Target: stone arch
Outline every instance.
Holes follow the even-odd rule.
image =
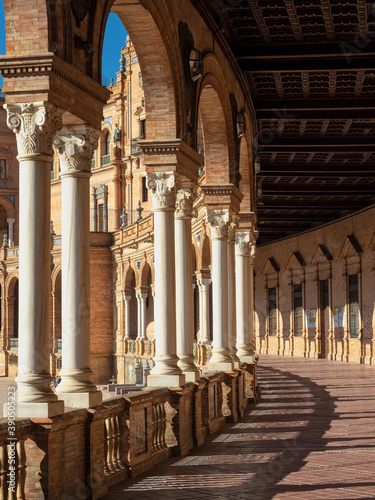
[[[206,233],[203,237],[201,250],[200,261],[200,268],[203,269],[209,269],[211,265],[211,243],[210,239]]]
[[[228,94],[221,86],[213,74],[207,74],[203,79],[200,89],[197,112],[197,116],[198,144],[203,143],[203,154],[205,161],[206,184],[227,184],[231,182],[233,169],[235,164],[235,147],[232,123],[233,123]],[[200,137],[200,129],[203,137]]]
[[[150,258],[146,257],[141,264],[139,272],[139,286],[149,286],[149,284],[154,284],[154,267],[152,262]],[[151,283],[149,283],[149,273],[151,273]]]
[[[4,196],[0,196],[0,205],[2,205],[5,209],[7,214],[7,218],[10,218],[15,219],[15,208],[11,202],[6,198]]]
[[[6,333],[8,339],[14,338],[18,338],[18,289],[19,279],[18,274],[12,273],[7,277],[6,284],[6,295],[7,309],[6,316],[7,320]]]
[[[132,282],[134,282],[134,288],[138,286],[138,272],[135,263],[131,261],[129,261],[125,269],[124,274],[123,289],[126,290],[130,290],[132,287]],[[133,281],[133,277],[134,275],[134,279]]]
[[[134,45],[139,61],[143,82],[147,123],[146,140],[164,140],[183,136],[186,128],[185,122],[186,112],[184,77],[178,38],[170,12],[167,0],[146,0],[124,4],[124,2],[111,0],[108,4],[102,18],[99,37],[97,42],[100,54],[98,64],[100,68],[105,26],[109,11],[115,12],[123,23]],[[162,108],[164,113],[159,113]]]
[[[60,278],[61,280],[61,276],[62,266],[60,265],[56,266],[55,266],[52,272],[51,279],[51,291],[54,292],[56,287],[56,281],[59,277],[60,274]]]

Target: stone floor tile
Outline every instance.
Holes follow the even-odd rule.
[[[177,500],[213,499],[220,500],[284,500],[355,499],[375,498],[375,476],[374,472],[375,454],[375,370],[368,366],[332,362],[327,360],[274,357],[261,355],[259,366],[259,385],[262,391],[261,401],[255,409],[249,409],[240,423],[226,425],[217,434],[210,436],[202,447],[194,450],[186,457],[173,459],[157,465],[154,469],[111,488],[104,499],[153,500],[173,498]]]

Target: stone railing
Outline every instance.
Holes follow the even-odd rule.
[[[6,420],[0,421],[1,498],[88,498],[97,499],[105,495],[109,487],[152,468],[156,464],[173,456],[184,456],[193,448],[203,444],[206,436],[215,432],[227,422],[235,422],[243,415],[248,402],[255,402],[256,363],[231,372],[208,374],[195,383],[190,383],[178,388],[147,389],[107,401],[101,406],[88,410],[76,410],[48,419],[18,420],[16,424],[16,469],[15,473],[16,493],[8,496],[9,450],[8,429]]]
[[[26,487],[26,479],[27,467],[31,473],[33,466],[27,463],[27,455],[25,447],[25,443],[31,430],[31,423],[29,420],[17,421],[16,428],[16,434],[13,439],[9,432],[8,423],[2,420],[0,426],[0,498],[5,499],[22,499],[27,498],[25,493]]]
[[[154,229],[154,218],[152,214],[136,222],[131,225],[125,227],[114,233],[114,245],[118,245],[123,244],[130,243],[138,239],[144,239],[149,237],[152,242],[152,238]]]
[[[133,340],[124,340],[124,354],[126,355],[130,354],[136,356],[146,356],[152,358],[155,356],[155,342],[146,340],[148,341]]]

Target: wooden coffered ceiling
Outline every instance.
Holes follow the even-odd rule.
[[[367,0],[191,0],[205,18],[223,45],[234,57],[249,88],[258,123],[257,152],[257,213],[259,232],[258,244],[263,244],[313,228],[359,210],[375,203],[375,4]]]

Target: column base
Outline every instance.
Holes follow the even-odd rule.
[[[255,352],[250,346],[246,345],[237,345],[237,355],[241,363],[250,363],[254,361],[256,356]]]
[[[95,392],[77,393],[63,393],[59,392],[58,395],[59,399],[65,403],[65,408],[91,408],[102,405],[102,393],[98,391]]]
[[[54,417],[60,415],[64,413],[64,401],[52,401],[54,402],[38,403],[15,403],[15,416],[18,418],[47,418]],[[3,407],[4,418],[8,417],[8,403],[4,403]]]
[[[217,371],[215,372],[224,371],[232,371],[234,367],[232,361],[230,362],[217,362],[219,363],[211,362],[211,359],[207,365],[208,370],[211,371]]]
[[[194,357],[191,353],[191,355],[178,355],[179,357],[178,365],[182,372],[185,376],[186,382],[196,382],[200,377],[200,373],[198,369],[194,363]]]
[[[186,382],[185,374],[156,374],[155,375],[151,374],[147,376],[147,387],[179,387],[185,384]]]
[[[233,364],[233,368],[238,369],[240,368],[241,364],[241,362],[237,355],[237,353],[236,349],[234,349],[230,351],[230,356],[232,360]]]
[[[229,348],[216,348],[214,347],[212,356],[207,365],[208,369],[214,371],[231,371],[233,368],[233,362],[229,354]]]

